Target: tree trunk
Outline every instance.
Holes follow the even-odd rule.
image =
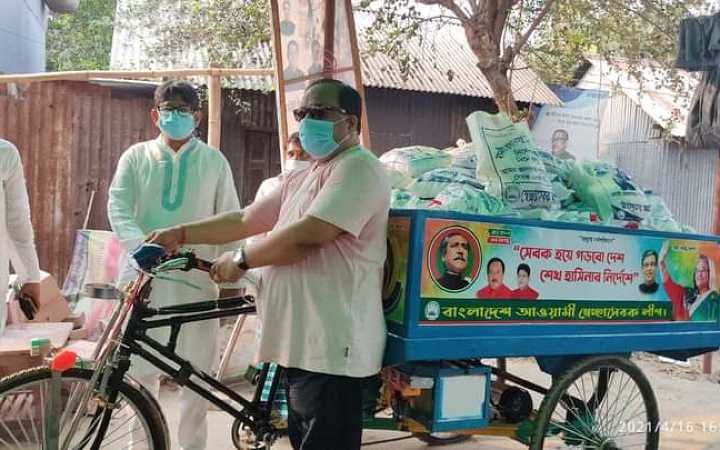
[[[480,67],[480,70],[487,79],[493,92],[495,101],[498,107],[499,111],[506,112],[511,119],[519,119],[519,110],[511,89],[509,79],[507,75],[507,69],[501,67],[500,63],[487,68]]]
[[[475,54],[478,60],[477,66],[486,78],[494,95],[494,99],[498,107],[499,111],[506,112],[511,119],[519,119],[518,107],[513,95],[508,76],[508,65],[502,57],[500,49],[501,36],[495,36],[493,32],[496,28],[492,22],[495,17],[475,16],[473,21],[464,24],[465,33],[470,47]],[[513,57],[506,60],[512,61]]]

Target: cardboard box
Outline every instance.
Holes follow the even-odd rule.
[[[39,298],[36,301],[36,310],[32,320],[28,320],[20,308],[17,300],[11,290],[8,296],[9,306],[9,315],[10,323],[15,323],[32,322],[36,323],[43,322],[61,322],[70,316],[71,312],[68,304],[63,296],[57,283],[54,277],[48,273],[41,271],[40,290]],[[11,276],[11,284],[14,282],[15,276]]]

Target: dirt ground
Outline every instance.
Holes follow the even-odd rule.
[[[720,450],[720,357],[715,352],[712,376],[702,375],[700,357],[690,361],[690,367],[684,367],[674,364],[661,362],[655,355],[641,354],[632,357],[651,381],[660,407],[661,421],[665,421],[672,430],[661,434],[661,450]],[[363,437],[364,447],[380,450],[410,450],[427,448],[426,444],[414,438],[383,443],[377,441],[406,437],[407,434],[392,432],[366,431]],[[227,414],[211,410],[209,414],[209,436],[208,449],[216,450],[233,449],[229,434],[232,422]],[[505,438],[474,437],[471,441],[455,445],[442,447],[449,450],[462,449],[524,449],[523,445]],[[517,359],[508,361],[508,370],[517,375],[546,385],[549,378],[538,370],[534,359]],[[163,407],[174,439],[177,422],[177,412],[175,394],[170,388],[164,388],[161,395]],[[288,440],[282,439],[272,449],[291,450]],[[706,429],[706,431],[685,432],[678,429],[685,428]],[[173,449],[179,448],[174,442]]]

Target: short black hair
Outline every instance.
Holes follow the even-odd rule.
[[[299,132],[294,132],[289,136],[287,144],[292,144],[290,143],[294,144],[301,145],[300,136],[299,137]]]
[[[521,270],[526,272],[529,277],[531,273],[531,271],[529,265],[523,263],[519,265],[517,269],[517,273],[518,275]]]
[[[194,110],[198,110],[200,103],[199,97],[194,87],[189,82],[182,80],[170,80],[163,83],[156,88],[154,95],[154,102],[156,107],[162,103],[179,97],[181,99]]]
[[[346,111],[348,115],[356,116],[358,120],[357,125],[357,131],[361,131],[362,107],[362,99],[357,90],[343,82],[342,81],[329,78],[323,78],[312,81],[307,87],[308,89],[320,84],[332,84],[339,87],[338,94],[338,101],[339,107]]]
[[[641,267],[644,263],[644,261],[647,257],[651,256],[655,256],[655,262],[657,263],[659,258],[657,252],[653,250],[647,250],[642,254],[641,261]]]
[[[503,275],[505,272],[505,265],[503,261],[499,258],[495,257],[489,260],[487,264],[487,273],[489,273],[490,268],[491,264],[495,262],[499,262],[501,264]]]
[[[553,131],[552,136],[554,137],[556,133],[561,133],[564,137],[566,140],[570,137],[569,136],[568,132],[564,129],[557,129]]]

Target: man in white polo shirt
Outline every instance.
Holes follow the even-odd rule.
[[[264,267],[259,297],[262,308],[262,334],[259,353],[260,361],[275,362],[287,369],[290,441],[296,450],[348,450],[360,448],[362,425],[362,390],[364,378],[376,374],[381,367],[386,335],[381,299],[382,272],[386,254],[386,237],[390,192],[390,185],[378,159],[369,151],[359,146],[361,98],[353,88],[336,80],[323,79],[313,82],[306,90],[301,107],[294,114],[300,122],[300,137],[303,147],[315,161],[309,168],[288,174],[277,189],[241,212],[220,215],[213,218],[158,231],[149,238],[171,250],[183,244],[218,244],[242,239],[269,231],[268,238],[250,244],[238,252],[225,254],[215,262],[211,275],[218,282],[235,281],[249,268]]]

